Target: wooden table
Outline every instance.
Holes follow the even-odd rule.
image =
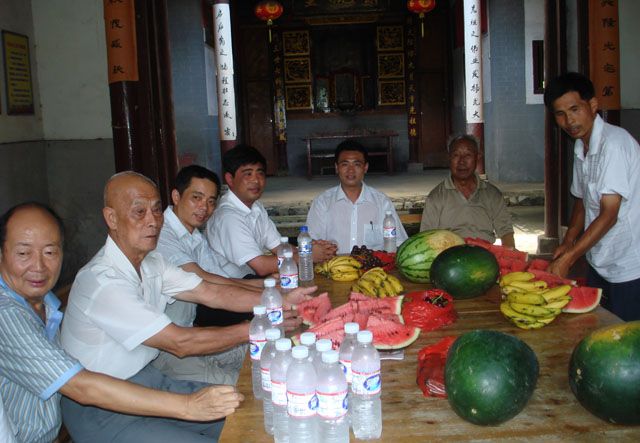
[[[394,170],[392,143],[392,138],[398,136],[398,132],[387,130],[379,130],[381,131],[362,129],[353,130],[338,132],[331,132],[313,133],[303,139],[306,143],[307,153],[307,178],[312,179],[312,160],[316,158],[334,158],[334,151],[314,151],[312,142],[320,140],[336,140],[356,139],[379,138],[386,139],[385,150],[369,150],[368,157],[383,156],[386,158],[387,173],[392,174]]]
[[[578,403],[570,389],[568,381],[568,366],[572,349],[588,332],[603,326],[621,322],[619,318],[601,308],[586,314],[562,314],[551,324],[539,330],[524,331],[512,326],[499,311],[500,294],[496,287],[484,296],[475,299],[455,301],[455,307],[459,316],[458,321],[441,330],[422,333],[416,342],[406,349],[404,361],[382,361],[382,405],[383,429],[380,441],[397,443],[408,442],[485,440],[490,441],[562,441],[567,442],[640,441],[640,427],[618,426],[607,423],[589,413]],[[540,373],[536,388],[531,399],[523,411],[513,419],[499,426],[485,427],[474,425],[458,417],[450,407],[446,399],[425,398],[416,383],[417,354],[421,348],[449,335],[458,335],[474,329],[491,329],[515,335],[527,343],[535,352],[539,361]],[[226,420],[220,442],[272,442],[273,438],[264,432],[261,401],[256,401],[252,395],[250,361],[246,359],[237,388],[247,397],[240,409]],[[348,296],[350,284],[330,281],[316,276],[316,282],[321,289],[329,291],[334,307],[344,303]],[[424,289],[425,286],[403,282],[408,290]]]

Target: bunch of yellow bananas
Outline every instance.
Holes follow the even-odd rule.
[[[350,256],[336,256],[329,260],[315,266],[314,271],[319,274],[323,275],[337,281],[350,281],[357,280],[360,275],[360,269],[363,265],[357,260]]]
[[[499,282],[502,294],[507,299],[500,304],[500,311],[517,326],[523,329],[538,329],[552,322],[561,312],[563,307],[570,302],[571,298],[568,294],[572,287],[568,285],[562,285],[547,289],[547,283],[541,280],[533,280],[534,274],[527,272],[513,272],[502,276]]]
[[[395,276],[388,274],[380,267],[374,267],[363,274],[358,281],[352,286],[352,290],[372,297],[383,298],[389,296],[397,296],[405,289],[400,282]]]

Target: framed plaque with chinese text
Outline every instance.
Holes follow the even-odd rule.
[[[286,85],[286,110],[312,110],[312,97],[311,84],[307,85]]]
[[[303,58],[285,58],[284,63],[285,82],[288,84],[291,83],[307,83],[311,81],[311,74],[310,59],[307,57]]]
[[[378,81],[379,97],[379,105],[383,106],[394,105],[405,105],[405,85],[404,80],[395,80],[393,81]]]
[[[290,31],[282,33],[283,43],[283,51],[285,56],[301,56],[309,54],[309,31]]]
[[[377,51],[401,51],[404,49],[403,40],[403,26],[377,26]]]
[[[378,54],[378,74],[379,78],[395,78],[404,77],[404,54],[400,53],[396,53],[392,54]]]
[[[11,115],[28,114],[34,114],[34,109],[33,94],[31,73],[29,40],[27,36],[7,31],[2,31],[3,56],[7,102],[7,114]]]

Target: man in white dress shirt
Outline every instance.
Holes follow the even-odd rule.
[[[223,195],[217,208],[207,225],[207,238],[211,247],[221,258],[220,264],[225,277],[242,278],[249,275],[266,276],[278,272],[276,249],[280,243],[280,235],[259,199],[264,191],[266,180],[266,160],[260,152],[251,146],[239,145],[223,154],[224,179],[230,190]],[[313,244],[313,262],[325,261],[335,255],[335,246],[328,242],[320,241]],[[297,252],[293,257],[297,262]]]
[[[226,327],[187,327],[174,324],[164,312],[167,304],[177,299],[240,312],[249,312],[260,300],[259,294],[234,285],[211,283],[192,273],[187,272],[169,263],[155,249],[163,222],[163,213],[159,193],[154,183],[142,175],[130,171],[114,175],[106,184],[103,214],[109,233],[105,246],[78,273],[72,287],[62,328],[62,344],[66,351],[81,362],[85,368],[146,386],[188,392],[203,386],[200,382],[176,380],[165,375],[149,364],[162,349],[179,357],[209,354],[226,350],[248,340],[249,322]],[[123,435],[147,441],[181,441],[165,429],[155,427],[127,416],[80,404],[65,398],[62,403],[64,421],[74,441],[123,441]],[[287,303],[298,303],[317,288],[299,288],[295,294],[288,294]],[[221,430],[221,423],[207,430],[205,437],[216,440]],[[288,318],[289,327],[300,323],[299,318]]]
[[[575,199],[569,226],[561,245],[556,249],[549,271],[564,277],[573,265],[584,253],[589,264],[586,284],[604,289],[601,305],[628,322],[640,318],[640,145],[625,129],[606,123],[597,113],[598,104],[593,85],[589,79],[579,73],[567,73],[551,80],[545,89],[545,106],[552,112],[559,127],[575,140],[573,174],[571,193]]]
[[[364,183],[364,178],[369,166],[367,149],[355,140],[346,140],[338,145],[335,152],[335,169],[340,181],[338,186],[328,189],[313,200],[306,221],[312,239],[330,240],[338,245],[338,254],[349,254],[354,246],[364,245],[373,250],[383,250],[384,243],[383,234],[383,222],[386,210],[391,212],[395,220],[397,247],[407,239],[407,235],[391,201],[386,195]]]

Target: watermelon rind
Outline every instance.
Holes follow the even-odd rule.
[[[380,350],[391,350],[404,348],[412,344],[419,336],[421,332],[419,328],[407,326],[396,321],[388,319],[376,317],[370,317],[367,327],[373,334],[373,343],[376,348]]]
[[[629,425],[640,425],[640,321],[632,321],[601,328],[591,333],[578,343],[572,354],[569,369],[569,383],[572,391],[583,407],[596,416],[610,423]]]
[[[430,279],[430,270],[433,260],[443,251],[453,246],[464,244],[464,240],[456,234],[447,230],[437,230],[429,230],[420,232],[412,236],[400,245],[396,254],[396,266],[405,278],[413,282],[422,283],[429,283]]]
[[[475,330],[462,335],[454,343],[449,350],[445,366],[445,383],[448,400],[452,408],[461,418],[478,425],[497,425],[514,417],[524,409],[534,390],[539,372],[539,365],[536,355],[528,345],[516,337],[498,331],[482,330]]]

